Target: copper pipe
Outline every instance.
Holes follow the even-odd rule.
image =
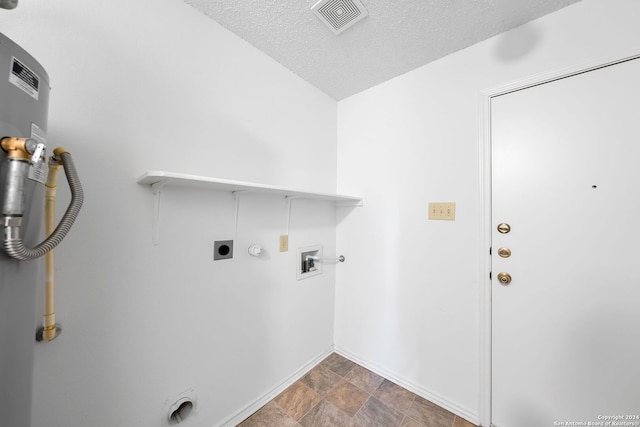
[[[54,277],[54,251],[52,250],[45,254],[45,312],[43,316],[43,340],[50,341],[56,338],[55,306],[54,299],[54,288],[55,284]],[[55,204],[57,189],[57,178],[59,170],[62,167],[52,159],[49,163],[49,167],[47,179],[45,186],[45,230],[46,236],[51,235],[55,228]]]

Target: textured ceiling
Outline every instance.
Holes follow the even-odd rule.
[[[242,38],[333,98],[339,100],[402,74],[430,62],[552,12],[580,0],[361,0],[370,15],[336,37],[310,10],[317,0],[184,0],[189,4]]]

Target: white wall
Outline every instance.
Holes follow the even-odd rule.
[[[338,106],[338,192],[362,194],[366,205],[340,221],[338,229],[338,245],[349,258],[349,267],[338,271],[336,290],[336,345],[338,350],[473,421],[479,420],[479,324],[480,290],[484,283],[479,262],[489,248],[479,249],[481,202],[479,192],[479,101],[481,91],[541,73],[546,73],[599,58],[640,52],[640,34],[636,23],[640,13],[640,2],[633,0],[585,0],[529,24],[449,56],[340,102]],[[457,202],[456,221],[427,221],[427,203],[450,201]]]
[[[328,202],[293,200],[289,253],[278,253],[278,235],[286,232],[286,204],[283,199],[251,194],[241,197],[237,236],[233,231],[234,200],[229,193],[168,187],[163,191],[159,247],[151,245],[152,197],[149,187],[136,184],[136,178],[147,170],[167,170],[333,193],[336,185],[336,102],[179,0],[21,1],[17,9],[0,13],[0,29],[40,61],[51,75],[49,142],[67,147],[74,156],[85,190],[86,202],[75,227],[57,251],[57,313],[64,332],[55,342],[35,346],[32,426],[57,427],[87,426],[160,427],[163,407],[180,393],[193,387],[198,395],[198,409],[189,426],[206,427],[217,425],[332,348],[335,269],[328,267],[323,275],[298,282],[295,276],[295,248],[321,242],[329,254],[335,251],[335,208]],[[235,238],[234,260],[212,262],[213,241]],[[246,251],[253,242],[263,245],[267,254],[261,259],[250,258]],[[61,190],[61,206],[68,194]]]
[[[350,260],[339,269],[335,310],[335,342],[340,350],[472,419],[478,412],[479,199],[478,194],[478,94],[484,89],[600,56],[636,49],[640,40],[635,26],[640,7],[636,0],[586,0],[521,28],[455,54],[355,96],[336,103],[179,0],[56,1],[33,0],[0,14],[0,28],[44,65],[51,77],[50,142],[67,147],[74,154],[88,198],[77,224],[57,252],[58,318],[65,331],[55,342],[35,346],[33,426],[159,426],[164,403],[185,389],[196,388],[199,400],[193,427],[217,425],[330,348],[333,342],[333,270],[303,282],[295,282],[294,252],[277,253],[277,236],[285,231],[285,201],[257,195],[242,196],[234,261],[211,262],[212,240],[233,238],[233,198],[224,192],[164,189],[159,247],[151,246],[152,192],[134,181],[145,170],[162,169],[332,192],[338,179],[340,193],[364,195],[366,205],[339,217],[338,247]],[[294,201],[290,247],[324,242],[329,252],[335,247],[334,208],[324,202]],[[426,206],[428,201],[456,201],[458,210],[456,222],[426,222]],[[250,259],[244,250],[254,241],[268,249],[265,259]]]

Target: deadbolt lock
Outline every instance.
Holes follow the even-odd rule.
[[[505,223],[500,223],[497,227],[498,232],[502,234],[506,234],[510,232],[511,230],[511,228],[509,224]]]
[[[508,273],[504,272],[500,272],[497,277],[497,278],[500,283],[504,285],[508,285],[511,283],[512,279],[511,275]]]
[[[502,247],[498,249],[498,255],[503,258],[508,258],[510,257],[512,253],[510,249]]]

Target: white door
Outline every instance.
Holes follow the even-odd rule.
[[[568,425],[607,425],[607,417],[624,416],[628,426],[640,426],[640,58],[492,98],[491,104],[492,186],[492,416],[494,425],[504,427],[538,427]],[[508,273],[512,280],[507,286],[497,279],[500,272]],[[510,224],[511,231],[503,234],[496,230],[501,223]],[[510,249],[510,257],[499,256],[499,248]]]

